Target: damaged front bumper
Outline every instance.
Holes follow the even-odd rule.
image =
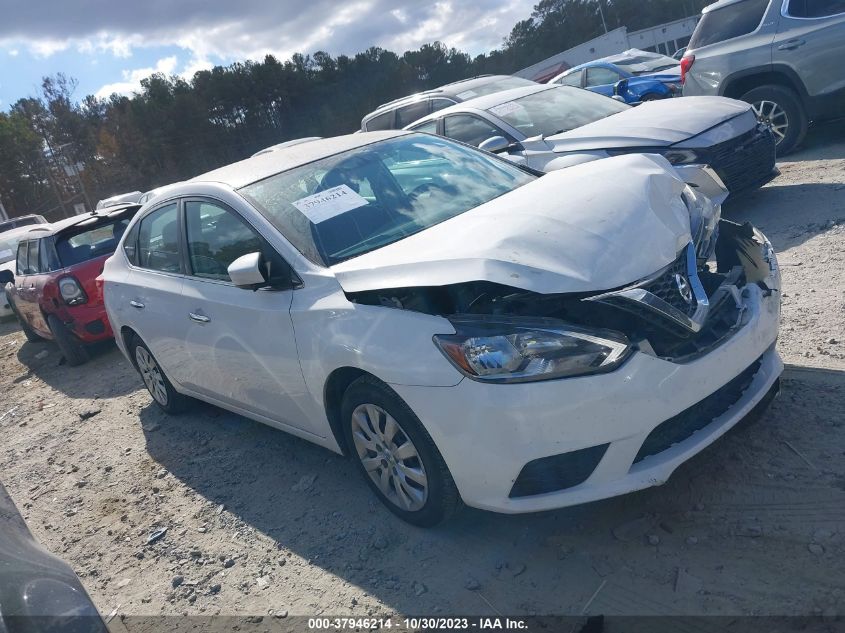
[[[783,365],[775,349],[780,315],[780,273],[774,253],[765,237],[755,231],[766,270],[762,279],[747,282],[734,296],[741,318],[729,336],[704,354],[681,362],[659,357],[645,348],[635,352],[625,364],[613,373],[535,383],[496,385],[466,379],[454,387],[392,386],[418,415],[439,448],[467,505],[507,513],[541,511],[597,500],[664,483],[679,465],[709,445],[774,394]]]

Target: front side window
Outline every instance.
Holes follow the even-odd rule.
[[[20,237],[5,237],[0,233],[0,264],[4,264],[16,260],[17,250]]]
[[[535,82],[518,77],[505,77],[492,80],[488,82],[473,86],[472,89],[458,95],[473,92],[472,96],[466,96],[460,97],[464,100],[480,96],[485,96],[506,90],[535,85]]]
[[[581,87],[582,79],[582,75],[583,71],[576,71],[562,77],[555,82],[559,84],[564,85],[576,87]]]
[[[250,228],[233,212],[213,203],[205,201],[186,201],[185,209],[188,249],[192,275],[198,277],[217,280],[230,281],[228,267],[233,261],[246,254],[262,251],[262,240],[254,230]]]
[[[489,108],[488,111],[518,130],[528,138],[541,134],[547,136],[568,131],[621,112],[632,107],[613,99],[585,90],[561,86],[538,92]]]
[[[462,114],[458,115],[447,116],[444,120],[444,132],[445,136],[452,138],[477,147],[486,140],[492,137],[499,136],[505,136],[505,134],[501,129],[489,122],[481,118],[471,115]]]
[[[139,227],[138,244],[138,265],[143,268],[163,272],[178,273],[182,272],[181,257],[179,246],[179,221],[178,207],[177,203],[171,203],[152,212],[141,219]]]
[[[704,13],[694,31],[689,44],[689,48],[693,49],[717,43],[751,33],[758,28],[769,4],[770,0],[743,0],[743,1]]]
[[[788,5],[787,12],[789,16],[801,18],[812,18],[827,17],[840,14],[845,13],[845,0],[790,0]]]
[[[534,176],[505,161],[445,139],[427,135],[409,134],[360,147],[275,175],[242,188],[238,191],[303,254],[316,263],[330,266],[398,241],[461,214],[534,180]]]
[[[621,75],[615,71],[611,69],[603,67],[592,67],[587,69],[586,70],[586,86],[589,87],[606,85],[615,83],[621,79]]]

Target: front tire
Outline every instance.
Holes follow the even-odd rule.
[[[82,344],[56,315],[51,314],[47,316],[47,322],[50,330],[57,345],[70,366],[78,366],[84,364],[90,359],[87,351]]]
[[[341,411],[347,445],[351,456],[370,487],[390,511],[407,522],[422,527],[431,527],[446,521],[460,506],[460,496],[445,462],[430,436],[408,405],[387,385],[370,376],[364,376],[353,382],[344,394]]]
[[[129,351],[134,363],[155,403],[167,413],[173,415],[181,413],[189,407],[190,399],[176,391],[147,346],[136,334],[130,342]]]
[[[743,95],[740,99],[751,104],[758,120],[769,126],[775,136],[778,156],[783,156],[793,151],[803,140],[806,135],[808,127],[808,118],[800,99],[796,93],[790,89],[779,85],[766,85],[754,89]]]

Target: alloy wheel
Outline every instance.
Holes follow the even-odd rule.
[[[144,382],[154,399],[161,405],[166,407],[168,403],[168,397],[163,375],[152,355],[144,347],[136,346],[135,353],[136,362]]]
[[[417,511],[424,506],[428,497],[429,484],[425,469],[417,449],[395,418],[382,408],[373,404],[362,404],[355,408],[352,414],[352,436],[358,456],[369,477],[388,500],[399,508],[408,511]]]
[[[777,144],[781,143],[787,135],[789,128],[789,118],[785,110],[778,104],[772,101],[762,100],[752,104],[752,108],[758,121],[767,125],[773,133]]]

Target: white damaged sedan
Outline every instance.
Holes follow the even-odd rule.
[[[720,220],[720,208],[682,182],[664,158],[653,155],[622,155],[543,175],[450,140],[423,134],[380,132],[317,140],[247,159],[173,187],[139,211],[103,274],[105,303],[120,348],[138,370],[156,403],[174,414],[196,397],[353,457],[369,485],[391,511],[416,525],[431,526],[447,518],[461,503],[504,513],[532,512],[591,501],[663,483],[675,469],[777,394],[782,364],[777,352],[780,275],[770,243],[753,227]]]

